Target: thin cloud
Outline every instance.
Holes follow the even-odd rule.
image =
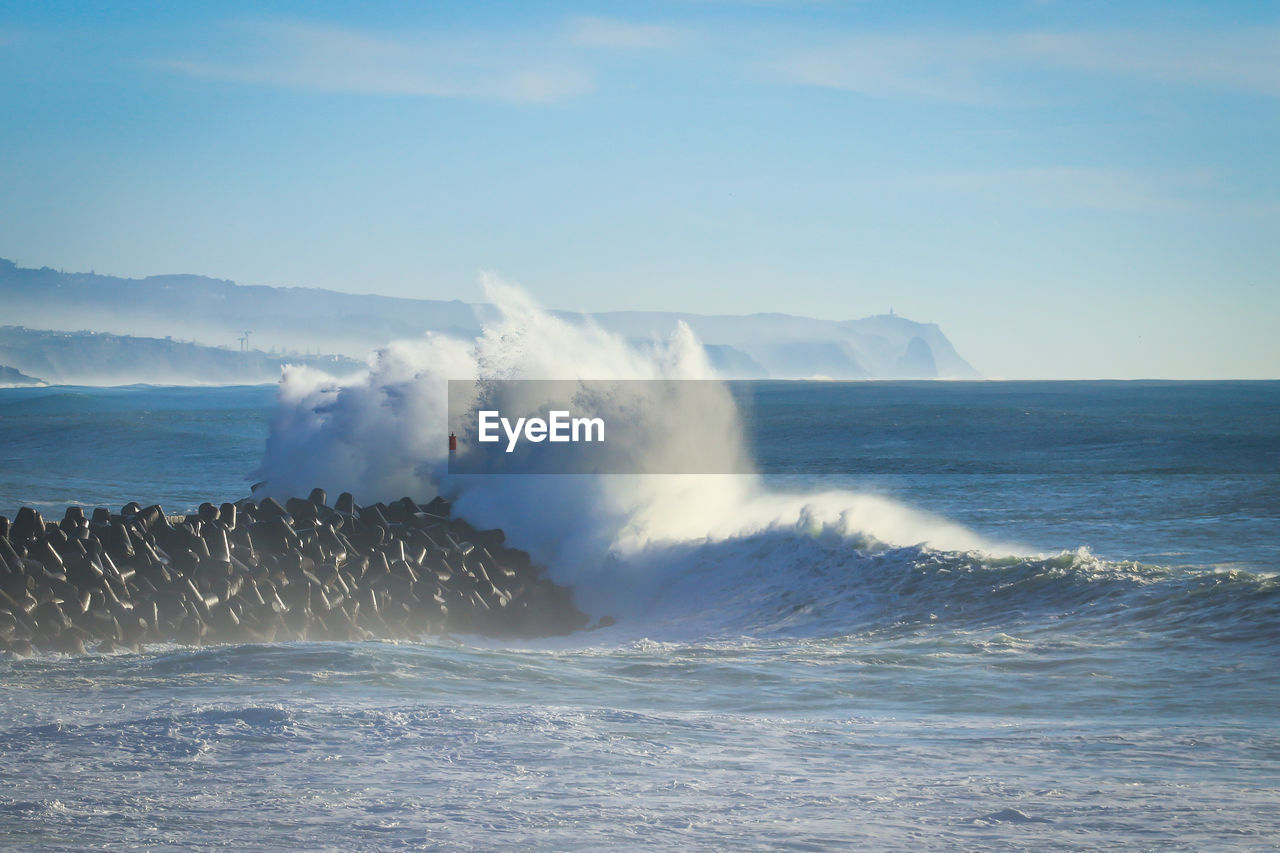
[[[903,96],[964,103],[1003,100],[1006,96],[986,72],[1001,45],[998,40],[984,36],[930,35],[857,35],[839,38],[835,43],[796,50],[774,63],[774,68],[787,81],[804,85],[845,90],[873,96]]]
[[[1020,47],[1027,55],[1044,63],[1074,70],[1132,76],[1165,82],[1233,90],[1280,97],[1280,29],[1259,28],[1223,33],[1179,33],[1028,34],[1020,37]]]
[[[1068,166],[1052,166],[979,171],[952,172],[919,177],[916,182],[931,189],[944,189],[1007,201],[1012,199],[1021,205],[1040,205],[1115,212],[1177,212],[1203,208],[1205,195],[1216,189],[1213,176],[1205,172],[1160,174],[1120,168]]]
[[[570,19],[568,23],[569,39],[574,44],[586,47],[630,50],[645,49],[665,49],[677,45],[684,35],[682,31],[670,26],[651,24],[641,24],[606,18],[585,16]]]
[[[501,37],[444,38],[434,34],[391,36],[311,23],[289,22],[249,25],[239,29],[244,37],[223,51],[232,55],[218,58],[177,58],[156,62],[159,67],[199,78],[316,92],[485,99],[538,103],[554,102],[586,94],[595,87],[591,71],[549,56],[534,43],[516,43]]]
[[[963,103],[999,103],[1025,100],[1027,73],[1056,72],[1103,75],[1186,86],[1228,90],[1273,97],[1280,96],[1280,29],[1252,29],[1218,33],[1163,33],[1141,32],[1069,33],[1024,32],[1003,35],[937,32],[902,34],[857,34],[836,38],[816,37],[806,45],[785,51],[770,63],[776,74],[788,82],[884,97],[902,96]]]

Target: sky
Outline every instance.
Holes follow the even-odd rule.
[[[659,310],[733,314],[779,312],[842,320],[889,312],[938,325],[979,372],[993,378],[1280,378],[1280,2],[815,2],[699,0],[641,2],[291,3],[0,2],[0,255],[22,265],[136,277],[188,272],[258,284],[479,302],[482,270],[521,284],[546,306],[578,311]]]

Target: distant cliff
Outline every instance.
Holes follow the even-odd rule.
[[[833,321],[781,314],[756,314],[743,316],[682,314],[661,312],[613,312],[592,316],[600,326],[636,340],[650,339],[654,334],[667,334],[681,320],[688,324],[702,342],[738,353],[765,372],[737,371],[731,361],[725,374],[732,378],[753,378],[758,375],[774,378],[803,378],[824,377],[836,379],[980,378],[979,373],[958,354],[937,325],[919,323],[894,315],[881,315],[853,321]],[[725,359],[711,351],[713,365]]]
[[[241,352],[164,339],[133,337],[102,333],[34,330],[4,325],[0,329],[0,366],[0,384],[56,384],[115,385],[141,383],[158,384],[253,384],[277,382],[283,364],[308,364],[333,372],[353,372],[361,364],[340,356],[277,356],[255,351]],[[7,381],[5,370],[13,370],[17,377]]]
[[[0,365],[0,387],[8,387],[42,385],[46,383],[38,378],[26,375],[12,367],[5,365]]]
[[[19,267],[0,258],[0,322],[60,330],[87,329],[114,334],[163,338],[172,335],[219,347],[239,347],[242,338],[255,347],[362,356],[370,350],[397,338],[414,338],[431,331],[472,338],[495,309],[486,304],[348,294],[319,289],[248,286],[192,275],[170,275],[135,279]],[[890,314],[849,321],[824,320],[783,314],[703,315],[668,312],[609,312],[591,315],[596,324],[640,343],[669,334],[682,319],[702,340],[714,365],[729,378],[978,378],[978,374],[955,350],[939,328]],[[556,312],[570,322],[585,322],[583,314]]]
[[[239,340],[248,332],[248,344],[257,348],[363,356],[369,350],[396,338],[416,337],[429,329],[471,335],[478,328],[472,307],[464,303],[354,295],[318,289],[244,286],[228,281],[192,275],[169,275],[130,279],[87,273],[65,273],[48,268],[26,269],[0,258],[0,322],[36,328],[71,330],[86,329],[117,334],[159,338],[180,337],[207,345],[239,348]]]

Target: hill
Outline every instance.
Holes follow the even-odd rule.
[[[341,356],[279,356],[257,351],[240,352],[167,339],[135,337],[85,331],[73,332],[38,330],[4,325],[0,329],[0,366],[0,384],[35,384],[118,385],[139,383],[184,385],[197,384],[253,384],[277,382],[283,364],[310,364],[332,373],[352,372],[361,364]],[[13,370],[18,378],[6,380],[4,370]]]
[[[0,298],[4,322],[49,329],[90,329],[105,333],[156,338],[178,335],[208,345],[238,347],[243,339],[261,348],[362,356],[393,339],[418,337],[427,330],[471,338],[495,309],[487,304],[350,294],[314,288],[250,286],[193,275],[168,275],[136,279],[20,267],[0,258]],[[704,315],[673,312],[604,312],[588,318],[603,327],[640,343],[669,334],[679,320],[687,323],[707,347],[712,362],[729,378],[977,378],[979,374],[958,354],[937,325],[920,323],[892,314],[847,321],[826,320],[782,314]],[[587,322],[587,315],[556,312],[569,322]]]
[[[38,378],[29,376],[12,367],[5,365],[0,365],[0,388],[9,387],[31,386],[47,384]]]

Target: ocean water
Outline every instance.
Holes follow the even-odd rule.
[[[584,602],[617,616],[615,627],[553,640],[507,643],[466,636],[424,643],[326,643],[150,648],[141,653],[0,660],[0,845],[15,849],[471,849],[1280,850],[1280,383],[761,383],[733,386],[747,414],[745,441],[773,502],[801,509],[730,535],[672,538],[574,577]],[[273,423],[276,388],[0,389],[0,514],[28,503],[57,518],[65,505],[160,501],[171,513],[247,494]]]

